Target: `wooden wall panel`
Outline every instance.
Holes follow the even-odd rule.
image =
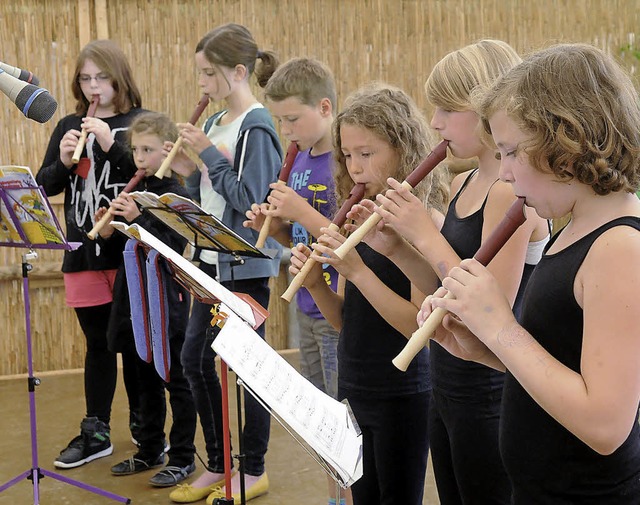
[[[193,54],[196,43],[211,27],[233,21],[249,26],[261,49],[274,49],[283,61],[293,56],[311,56],[325,61],[335,72],[340,102],[351,91],[370,80],[383,80],[402,87],[411,94],[426,114],[430,113],[423,94],[423,84],[433,65],[447,52],[484,37],[503,39],[523,53],[559,41],[590,42],[611,52],[635,75],[640,55],[637,39],[640,22],[640,0],[319,0],[212,0],[206,3],[183,0],[25,0],[0,2],[0,61],[33,71],[60,104],[51,122],[43,125],[25,119],[7,97],[0,97],[0,164],[19,164],[38,169],[56,121],[74,110],[69,83],[78,52],[87,39],[109,36],[118,42],[129,57],[147,108],[165,112],[177,121],[187,121],[199,98]],[[34,285],[46,281],[46,287],[34,288],[34,322],[38,345],[37,370],[82,367],[83,341],[72,311],[64,306],[61,276],[41,278],[34,271]],[[10,330],[0,338],[0,374],[23,373],[26,369],[20,344],[23,339],[20,282],[16,279],[0,281],[0,316]],[[272,342],[286,342],[286,308],[279,300],[279,289],[275,288],[267,332]],[[61,261],[61,252],[42,251],[34,265],[48,271]],[[0,248],[0,268],[19,265],[22,250]],[[59,215],[61,199],[53,198]],[[283,285],[282,278],[271,284]]]

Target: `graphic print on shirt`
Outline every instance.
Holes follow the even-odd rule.
[[[290,187],[306,200],[317,211],[324,215],[328,214],[326,206],[330,205],[330,199],[328,193],[328,188],[325,184],[311,181],[311,177],[314,173],[310,170],[303,171],[291,174],[289,182]],[[292,246],[302,243],[308,246],[314,241],[314,237],[298,222],[293,222],[291,229],[291,234]],[[331,285],[331,277],[329,273],[325,271],[324,276],[327,284]],[[328,265],[323,263],[323,270],[327,269]]]
[[[100,150],[98,159],[93,148],[95,141],[95,134],[90,134],[87,139],[86,146],[87,154],[92,168],[85,179],[79,176],[71,176],[71,195],[69,212],[73,213],[72,218],[66,220],[75,224],[79,230],[84,230],[86,226],[92,227],[95,223],[94,215],[101,206],[108,207],[111,200],[116,198],[126,185],[126,183],[109,183],[111,172],[111,163],[106,158],[106,154]],[[111,132],[113,140],[119,131],[127,131],[127,128],[114,128]],[[96,254],[100,255],[100,247],[96,245]],[[96,174],[99,170],[99,177],[96,181]],[[101,165],[102,169],[98,170]]]

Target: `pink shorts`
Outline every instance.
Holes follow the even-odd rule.
[[[80,272],[64,273],[64,279],[66,299],[66,304],[71,307],[77,308],[103,305],[113,300],[113,287],[117,269],[110,270],[84,271]]]

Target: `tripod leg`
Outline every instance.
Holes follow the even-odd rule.
[[[131,504],[131,499],[110,492],[88,484],[79,482],[56,473],[43,469],[41,469],[42,474],[49,477],[85,490],[125,504]]]
[[[1,485],[0,486],[0,493],[5,490],[11,487],[21,481],[25,479],[29,478],[32,472],[31,470],[27,470],[12,479]]]
[[[40,379],[33,376],[33,359],[31,329],[28,273],[33,267],[27,261],[37,257],[37,252],[31,251],[23,256],[22,269],[24,302],[25,306],[25,323],[27,347],[28,369],[28,383],[32,464],[32,468],[26,471],[4,484],[0,486],[0,492],[7,489],[25,478],[33,481],[33,487],[34,505],[39,505],[39,482],[43,476],[47,476],[66,483],[126,504],[132,503],[129,499],[87,484],[82,483],[47,470],[39,468],[38,456],[35,387],[40,385]]]

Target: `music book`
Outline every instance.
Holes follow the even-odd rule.
[[[137,191],[130,193],[130,197],[136,201],[143,209],[149,212],[186,238],[195,247],[243,256],[267,258],[266,255],[243,238],[225,225],[217,218],[204,210],[193,201],[173,193],[165,193],[161,195],[146,191]]]
[[[68,248],[68,244],[43,189],[37,183],[30,169],[25,166],[0,166],[0,245],[32,247],[55,247]]]
[[[245,384],[272,412],[277,418],[291,428],[299,438],[325,462],[324,467],[345,489],[362,476],[362,435],[347,403],[339,402],[321,391],[305,378],[239,317],[230,310],[225,314],[224,302],[218,314],[225,317],[223,326],[213,342],[212,348],[242,380]]]

